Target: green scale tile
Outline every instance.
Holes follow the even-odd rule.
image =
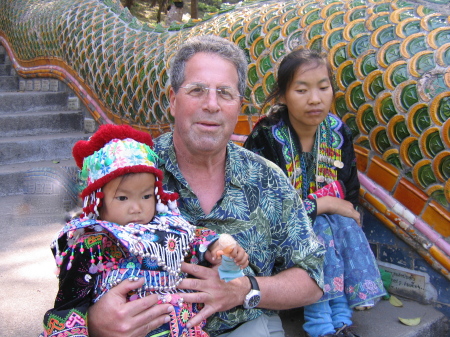
[[[443,123],[449,119],[450,119],[450,97],[445,97],[441,99],[439,103],[438,114],[437,114],[439,121]]]
[[[408,80],[409,78],[407,70],[407,65],[405,64],[399,64],[391,73],[390,80],[394,87],[396,87],[401,83]]]
[[[428,109],[424,107],[416,111],[413,117],[413,124],[415,129],[418,134],[420,134],[427,128],[431,125],[431,119],[429,115]]]
[[[444,144],[442,142],[440,135],[439,130],[437,130],[427,135],[425,142],[425,145],[427,153],[429,153],[431,158],[435,157],[438,153],[444,150],[445,148]]]
[[[440,30],[435,36],[435,44],[439,47],[445,44],[450,42],[450,28],[440,28],[441,32]]]
[[[350,47],[349,49],[351,53],[351,56],[356,58],[372,47],[370,42],[370,38],[371,34],[366,33],[368,34],[362,34],[355,38],[354,40],[350,41]]]
[[[379,93],[385,89],[383,83],[382,74],[380,74],[373,77],[372,81],[369,86],[370,95],[373,97],[374,97]]]
[[[423,156],[421,151],[420,150],[419,142],[416,140],[409,145],[409,146],[407,150],[407,155],[412,164],[414,164],[423,159]]]
[[[381,102],[380,109],[381,115],[385,123],[386,122],[387,123],[393,116],[397,114],[392,97],[387,97]]]
[[[369,107],[362,112],[362,116],[361,119],[365,132],[368,134],[371,130],[373,128],[377,125],[378,125],[378,122],[374,115],[373,110],[371,107]]]
[[[413,105],[418,102],[418,97],[417,92],[416,85],[412,84],[408,84],[410,85],[405,86],[402,91],[400,96],[400,100],[403,107],[406,111]]]

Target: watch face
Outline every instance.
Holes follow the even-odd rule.
[[[249,299],[248,304],[248,306],[251,308],[253,308],[257,306],[259,304],[260,300],[260,295],[254,295]]]

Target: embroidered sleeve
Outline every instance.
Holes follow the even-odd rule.
[[[303,201],[306,212],[312,223],[314,222],[317,216],[317,204],[316,200],[306,199],[303,200]]]
[[[194,239],[191,245],[191,252],[192,256],[189,262],[196,264],[201,264],[203,265],[208,264],[205,258],[205,253],[211,244],[218,240],[219,236],[212,230],[208,229],[204,227],[199,227],[195,229]]]
[[[88,336],[87,325],[87,311],[91,302],[91,292],[94,286],[96,276],[89,274],[90,258],[88,253],[81,254],[79,250],[72,250],[69,244],[61,254],[62,256],[56,254],[55,258],[59,267],[59,289],[55,301],[53,309],[48,310],[44,317],[44,328],[47,336],[58,336],[63,333],[68,336],[77,335]],[[65,236],[59,240],[66,240]]]

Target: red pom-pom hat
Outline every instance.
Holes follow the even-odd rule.
[[[179,196],[175,193],[164,192],[162,188],[162,180],[163,176],[162,171],[157,168],[159,158],[152,149],[153,143],[151,136],[147,133],[133,129],[130,125],[119,125],[107,124],[100,126],[97,132],[87,141],[83,140],[79,141],[74,145],[72,153],[77,165],[81,170],[80,175],[81,181],[85,182],[85,187],[81,193],[81,197],[84,201],[84,206],[83,210],[86,216],[93,216],[98,215],[97,207],[101,205],[100,202],[103,197],[101,189],[105,184],[117,177],[131,173],[140,173],[147,172],[155,175],[155,194],[157,198],[157,211],[160,213],[164,211],[161,207],[161,200],[165,205],[169,201],[175,201]]]

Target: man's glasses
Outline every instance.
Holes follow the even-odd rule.
[[[215,89],[209,88],[202,84],[198,83],[190,84],[185,86],[179,87],[185,89],[187,95],[191,96],[196,98],[203,99],[208,96],[210,90],[215,90],[217,94],[219,103],[232,104],[236,103],[241,96],[235,89],[228,87],[220,87]]]

